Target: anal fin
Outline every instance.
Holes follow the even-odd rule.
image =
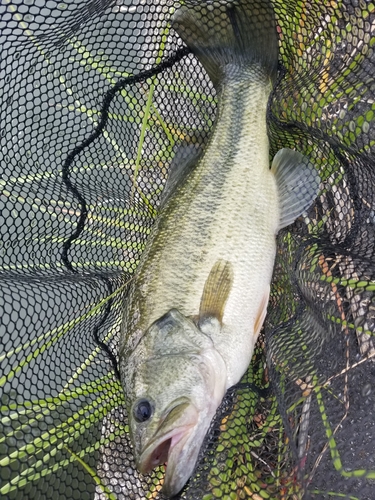
[[[278,151],[273,160],[271,171],[275,176],[277,184],[279,197],[280,214],[279,229],[287,226],[291,223],[311,206],[319,191],[320,178],[317,171],[308,158],[296,151],[286,148]]]

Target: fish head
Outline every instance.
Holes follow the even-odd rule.
[[[213,417],[225,393],[226,387],[226,371],[224,361],[214,348],[212,341],[191,319],[184,316],[177,309],[172,309],[150,327],[133,353],[128,365],[129,370],[123,381],[125,392],[131,434],[137,466],[141,473],[147,473],[159,465],[167,463],[162,493],[169,497],[178,493],[192,474],[204,438]]]

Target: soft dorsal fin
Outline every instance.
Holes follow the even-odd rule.
[[[169,173],[161,198],[159,209],[163,207],[175,191],[177,187],[183,183],[191,169],[196,165],[202,153],[202,148],[195,144],[183,144],[178,148],[170,166]]]
[[[225,305],[231,290],[233,282],[233,270],[230,262],[222,259],[220,259],[213,266],[205,283],[201,299],[199,314],[199,323],[203,322],[208,318],[216,318],[221,323],[223,318]]]
[[[285,148],[278,151],[273,160],[271,170],[275,176],[278,188],[280,208],[280,214],[279,229],[285,227],[294,222],[297,217],[298,217],[310,207],[317,195],[319,190],[320,177],[314,166],[305,156],[300,153],[290,149]]]

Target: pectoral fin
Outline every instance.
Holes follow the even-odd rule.
[[[203,322],[207,318],[216,318],[221,324],[224,313],[224,309],[232,287],[233,281],[233,272],[231,263],[228,261],[220,259],[213,266],[205,283],[201,300],[199,314],[199,323]]]
[[[317,195],[319,190],[320,177],[314,166],[309,162],[308,158],[300,153],[290,149],[286,148],[279,150],[273,159],[271,171],[275,176],[278,188],[280,207],[280,214],[279,229],[283,228],[292,223],[304,212],[310,207]]]

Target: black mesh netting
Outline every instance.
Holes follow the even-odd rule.
[[[185,146],[205,143],[211,131],[216,109],[215,91],[201,66],[172,29],[169,21],[178,4],[173,0],[66,0],[4,0],[0,2],[1,160],[0,230],[1,280],[1,348],[0,499],[158,499],[163,478],[163,466],[144,478],[136,470],[130,444],[122,390],[116,376],[116,350],[125,294],[152,226],[171,160]],[[307,155],[318,170],[322,181],[319,196],[307,215],[280,232],[268,315],[252,363],[241,384],[228,392],[203,445],[197,467],[181,498],[192,499],[375,499],[375,342],[375,181],[374,158],[375,132],[375,60],[374,55],[375,5],[367,0],[273,0],[280,46],[278,80],[270,99],[269,122],[271,157],[282,147],[290,147]]]

